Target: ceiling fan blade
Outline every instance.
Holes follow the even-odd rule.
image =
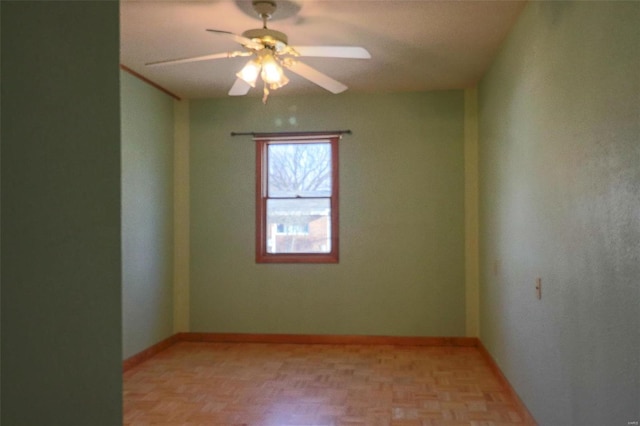
[[[365,59],[370,59],[371,55],[365,48],[357,46],[293,46],[291,47],[301,55],[299,56],[314,57],[325,57],[342,58]]]
[[[243,80],[239,78],[237,78],[233,85],[228,93],[228,95],[233,96],[242,96],[247,94],[251,88],[251,86]]]
[[[211,29],[207,29],[207,31],[229,38],[234,41],[244,46],[252,49],[259,50],[265,47],[260,43],[256,42],[246,37],[234,34],[230,32],[218,30]]]
[[[347,89],[347,86],[337,81],[315,69],[301,62],[296,61],[292,61],[289,63],[284,63],[285,67],[286,67],[293,72],[305,78],[319,86],[335,94],[341,93]]]
[[[239,56],[247,56],[252,54],[249,52],[229,52],[213,54],[206,55],[193,57],[182,58],[152,62],[144,64],[147,66],[153,66],[172,65],[176,64],[209,60],[228,58]]]

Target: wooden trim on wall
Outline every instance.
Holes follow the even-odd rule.
[[[120,63],[120,69],[132,75],[146,83],[161,91],[175,99],[179,101],[182,99],[179,96],[171,92],[167,89],[152,81],[140,74],[126,66]]]
[[[537,423],[525,404],[524,404],[499,367],[492,356],[478,338],[477,347],[478,349],[488,364],[492,372],[498,379],[502,385],[508,392],[515,403],[518,407],[523,418],[524,425],[533,426],[537,425]]]
[[[128,358],[123,361],[123,373],[151,358],[160,352],[168,348],[176,343],[180,341],[179,334],[174,334],[168,338],[163,340],[152,346]]]
[[[233,333],[202,333],[188,332],[190,333],[180,333],[180,341],[203,342],[252,343],[275,343],[298,344],[339,344],[346,345],[350,344],[365,345],[386,345],[409,346],[458,346],[473,347],[477,346],[477,338],[461,337],[434,337],[412,336],[376,336],[354,335],[313,335],[291,334],[255,334]]]

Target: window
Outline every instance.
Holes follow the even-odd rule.
[[[330,136],[306,136],[281,138],[264,136],[256,137],[257,152],[256,157],[257,170],[256,177],[256,263],[338,263],[338,136]]]

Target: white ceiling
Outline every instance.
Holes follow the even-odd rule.
[[[481,78],[525,4],[521,1],[493,1],[359,0],[341,1],[329,0],[277,1],[278,7],[268,27],[288,34],[290,45],[357,45],[366,47],[373,59],[302,58],[303,62],[346,84],[352,92],[377,92],[414,91],[463,88],[472,86]],[[206,28],[228,31],[239,34],[250,28],[260,28],[262,24],[251,8],[251,1],[178,1],[122,0],[121,5],[121,63],[182,98],[224,97],[235,80],[235,74],[248,59],[241,57],[154,67],[143,65],[148,62],[238,50],[240,46],[218,35],[207,32]],[[283,94],[304,93],[320,93],[324,90],[290,72],[286,73],[292,82],[277,91]],[[261,87],[250,90],[249,96],[262,96]]]

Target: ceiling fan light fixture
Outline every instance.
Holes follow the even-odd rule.
[[[289,83],[289,80],[285,74],[283,73],[279,81],[273,82],[274,83],[269,83],[269,88],[273,90],[280,88],[284,86]]]
[[[255,87],[258,75],[260,74],[261,66],[260,62],[254,59],[248,61],[246,65],[235,75],[244,81],[252,87]]]
[[[264,82],[269,85],[273,88],[281,87],[288,83],[288,80],[285,75],[281,67],[273,56],[274,55],[265,55],[262,59],[262,69],[261,76]],[[274,85],[277,87],[273,87]]]

